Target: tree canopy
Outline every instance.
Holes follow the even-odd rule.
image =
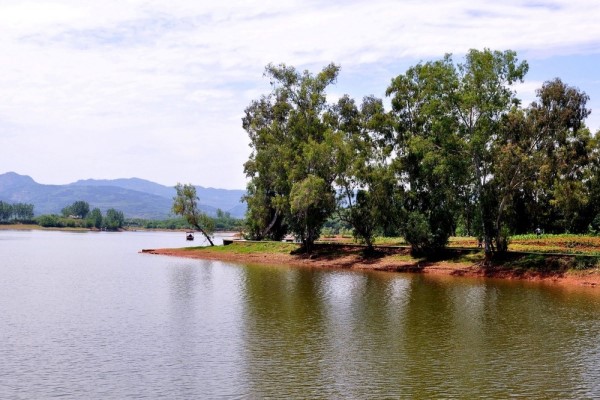
[[[355,237],[372,248],[376,234],[402,233],[415,251],[428,252],[444,247],[450,235],[460,232],[481,237],[488,254],[506,251],[509,234],[527,232],[539,227],[545,230],[579,232],[587,230],[600,212],[600,154],[598,142],[585,126],[585,119],[592,110],[586,109],[587,95],[557,78],[543,83],[533,104],[523,106],[516,96],[514,85],[523,81],[528,69],[527,62],[519,60],[515,51],[470,50],[459,63],[449,54],[439,60],[420,63],[392,79],[385,93],[390,98],[391,110],[385,110],[383,101],[373,96],[366,96],[360,105],[346,94],[335,103],[327,103],[326,89],[336,81],[340,67],[331,63],[315,75],[284,65],[268,65],[265,72],[271,83],[271,92],[252,102],[246,110],[242,125],[249,135],[252,152],[243,169],[249,179],[246,201],[248,205],[247,228],[251,237],[277,239],[292,232],[309,251],[325,222],[335,216],[352,227]]]
[[[61,212],[63,216],[68,217],[70,216],[82,219],[86,218],[90,211],[90,207],[88,203],[84,201],[80,200],[81,201],[76,201],[72,204],[62,209]]]
[[[253,237],[279,239],[289,231],[296,235],[308,250],[318,237],[323,223],[332,214],[335,194],[333,186],[337,153],[340,139],[338,133],[331,130],[326,117],[330,107],[326,101],[326,88],[336,80],[339,70],[338,65],[330,64],[315,76],[307,71],[300,73],[295,68],[283,65],[268,65],[264,73],[271,81],[272,92],[252,102],[246,110],[243,125],[251,141],[252,153],[243,170],[250,179],[246,201],[248,205],[248,227]]]

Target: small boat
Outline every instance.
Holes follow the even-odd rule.
[[[194,237],[193,232],[187,232],[186,236],[186,240],[191,241],[195,240],[194,239]]]

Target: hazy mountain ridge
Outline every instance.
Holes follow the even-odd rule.
[[[137,218],[160,219],[171,217],[170,209],[175,192],[174,188],[138,178],[107,180],[87,179],[64,185],[48,185],[36,183],[31,177],[11,172],[0,174],[0,200],[11,203],[20,202],[34,204],[35,215],[55,213],[60,213],[61,209],[77,200],[83,200],[89,203],[91,207],[98,207],[104,212],[109,208],[113,208],[123,211],[127,218]],[[235,217],[242,218],[245,212],[245,205],[239,201],[246,191],[240,190],[215,189],[196,186],[201,208],[210,215],[215,215],[218,208],[230,213]]]

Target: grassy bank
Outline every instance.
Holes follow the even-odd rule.
[[[76,227],[43,227],[39,225],[35,224],[0,224],[0,230],[35,230],[58,231],[89,231],[92,230],[88,228]]]
[[[408,247],[390,246],[378,246],[373,253],[365,253],[364,247],[340,243],[318,243],[311,254],[298,253],[299,244],[276,242],[235,242],[227,246],[203,247],[194,247],[178,249],[149,249],[142,252],[164,255],[213,260],[229,261],[250,264],[292,265],[322,268],[335,268],[403,272],[442,274],[456,276],[485,277],[563,282],[592,286],[600,285],[600,262],[597,256],[536,254],[519,252],[510,252],[503,258],[486,263],[484,253],[476,249],[460,248],[449,248],[434,257],[413,257]]]
[[[0,230],[41,230],[44,229],[40,226],[36,224],[0,224]]]
[[[227,246],[219,246],[209,247],[205,246],[189,247],[181,249],[185,251],[198,252],[207,252],[239,254],[289,254],[293,251],[299,248],[298,244],[291,243],[264,241],[257,242],[251,241],[239,241]]]
[[[600,256],[600,236],[581,235],[571,234],[548,234],[540,235],[530,234],[528,235],[515,235],[509,238],[509,250],[515,252],[549,253],[581,255]],[[450,237],[447,248],[460,248],[477,249],[479,244],[476,237]],[[378,237],[375,241],[376,245],[381,246],[408,246],[408,243],[401,237]],[[349,244],[353,243],[352,237],[338,237],[331,237],[323,238],[321,242],[334,243],[344,243]]]

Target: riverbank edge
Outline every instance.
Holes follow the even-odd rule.
[[[492,267],[484,267],[482,263],[458,261],[447,259],[432,261],[411,258],[409,249],[397,249],[393,251],[379,251],[376,256],[365,257],[361,251],[355,247],[339,245],[334,247],[334,251],[318,251],[310,255],[276,251],[237,251],[235,243],[230,246],[181,248],[145,249],[141,253],[206,260],[214,260],[246,264],[286,265],[291,266],[319,268],[393,272],[402,273],[445,275],[455,277],[488,278],[531,281],[567,285],[573,285],[600,288],[600,268],[595,268],[586,270],[546,271],[517,269],[501,264],[497,264]]]
[[[8,224],[2,223],[0,226],[0,230],[9,231],[29,231],[33,230],[40,231],[52,231],[75,232],[99,232],[103,230],[96,228],[72,227],[44,227],[37,224]],[[112,232],[171,232],[180,233],[189,232],[191,229],[173,229],[153,228],[131,227],[124,227]],[[226,230],[222,231],[215,231],[216,234],[233,236],[239,233],[237,231]]]

